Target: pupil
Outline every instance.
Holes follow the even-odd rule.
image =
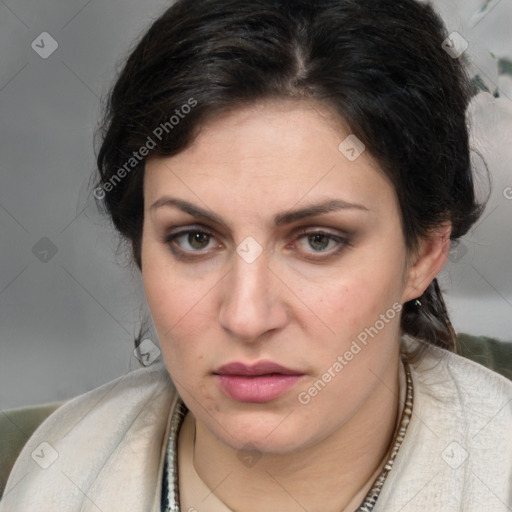
[[[193,233],[189,234],[189,242],[192,247],[197,248],[203,248],[206,243],[207,245],[208,239],[209,234],[208,236],[206,233]]]
[[[328,245],[329,240],[327,236],[322,234],[317,234],[310,236],[310,240],[311,246],[315,249],[321,250],[325,250],[325,249]],[[322,242],[322,238],[324,242],[323,244]]]

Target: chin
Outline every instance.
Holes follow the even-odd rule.
[[[313,437],[308,431],[307,425],[297,420],[293,413],[267,413],[259,411],[251,414],[241,413],[217,418],[213,423],[211,419],[206,425],[220,441],[237,451],[254,451],[271,455],[281,455],[296,452],[314,444]]]

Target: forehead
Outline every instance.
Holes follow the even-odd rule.
[[[193,144],[179,154],[169,157],[151,159],[146,164],[144,191],[146,207],[163,194],[179,195],[187,199],[220,202],[228,197],[233,201],[236,196],[243,197],[244,206],[262,206],[263,199],[267,204],[286,203],[336,197],[348,201],[387,205],[395,200],[394,188],[366,149],[357,157],[362,147],[339,118],[335,117],[325,105],[311,102],[287,100],[271,100],[229,112],[204,124]]]

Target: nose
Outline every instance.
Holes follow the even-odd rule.
[[[256,261],[248,263],[235,253],[232,270],[223,281],[224,292],[219,313],[219,321],[223,329],[230,333],[230,335],[244,342],[257,342],[265,333],[280,329],[286,324],[288,316],[287,308],[280,295],[280,281],[268,266],[268,260],[263,253]]]

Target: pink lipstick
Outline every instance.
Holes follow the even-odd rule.
[[[238,362],[229,363],[223,366],[214,372],[221,387],[225,394],[234,400],[243,402],[262,403],[271,401],[283,395],[298,382],[304,374],[295,370],[289,369],[275,363],[268,361],[261,361],[252,365],[248,365]]]

